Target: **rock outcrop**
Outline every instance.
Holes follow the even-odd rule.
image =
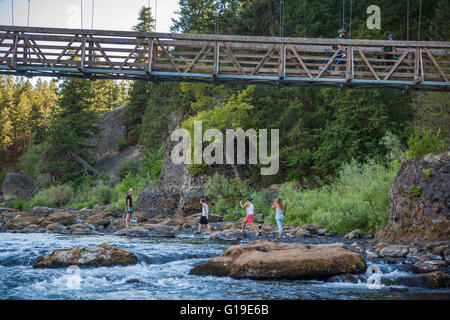
[[[9,201],[15,199],[29,199],[33,197],[34,193],[34,184],[32,180],[24,174],[18,173],[8,173],[4,179],[1,187],[3,195],[4,201]]]
[[[364,257],[359,253],[353,252],[336,246],[320,245],[306,245],[291,243],[271,242],[260,240],[253,243],[233,246],[228,248],[223,254],[193,268],[189,274],[198,275],[228,276],[233,278],[268,279],[324,279],[343,273],[363,273],[366,269]]]
[[[439,155],[430,154],[418,159],[407,160],[402,165],[389,193],[390,211],[388,224],[377,232],[376,239],[391,242],[400,242],[421,241],[426,242],[438,240],[448,240],[450,236],[450,151]]]
[[[138,263],[137,257],[132,253],[115,247],[107,243],[103,243],[96,247],[83,247],[85,248],[76,247],[71,249],[55,250],[50,254],[40,257],[33,266],[35,268],[54,268],[67,267],[71,265],[84,266],[114,266],[119,265],[124,266]]]
[[[125,124],[126,116],[126,105],[125,105],[106,113],[100,118],[99,128],[101,130],[99,135],[94,138],[90,140],[90,145],[91,144],[97,147],[92,150],[93,155],[95,156],[97,160],[100,160],[109,154],[116,151],[117,139],[126,139],[126,133],[127,133]]]
[[[205,178],[200,176],[194,176],[190,171],[186,164],[174,164],[171,159],[171,150],[177,142],[172,142],[169,137],[164,146],[164,156],[161,173],[156,183],[150,185],[141,192],[136,202],[136,210],[153,212],[158,213],[165,213],[170,215],[177,214],[191,214],[201,212],[201,206],[199,202],[200,198],[203,197],[203,190],[202,186],[205,182]]]

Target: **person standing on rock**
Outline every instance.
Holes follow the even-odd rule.
[[[277,198],[274,202],[272,208],[275,208],[276,210],[276,215],[275,217],[277,225],[279,230],[279,234],[278,238],[282,238],[283,236],[283,228],[282,228],[284,217],[284,212],[285,208],[281,198]]]
[[[133,209],[132,200],[133,189],[131,188],[130,188],[126,196],[126,228],[129,228],[129,222],[130,218],[133,213]]]
[[[209,208],[207,204],[206,205],[206,201],[203,197],[202,199],[201,197],[200,202],[202,206],[202,210],[199,224],[198,225],[198,230],[197,234],[200,234],[202,226],[202,225],[206,225],[209,233],[211,233],[211,230],[209,225],[208,222]]]
[[[246,203],[243,205],[241,200],[239,203],[241,207],[242,208],[246,208],[246,216],[243,221],[241,231],[243,234],[246,223],[248,222],[253,230],[256,236],[259,236],[259,234],[255,227],[253,223],[254,209],[254,207],[252,203],[251,202],[253,199],[249,196],[247,199]]]

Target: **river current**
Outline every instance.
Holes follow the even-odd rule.
[[[335,277],[330,281],[309,280],[305,281],[269,281],[237,280],[225,277],[204,277],[188,275],[190,269],[196,265],[221,254],[231,244],[191,239],[144,238],[130,238],[107,235],[80,236],[39,233],[0,233],[0,299],[149,299],[153,300],[166,299],[172,300],[185,299],[192,300],[251,299],[450,299],[450,289],[435,290],[411,286],[398,285],[396,280],[414,277],[404,266],[368,260],[367,265],[377,264],[381,271],[381,285],[370,289],[366,282],[370,274],[356,275],[351,281],[344,277]],[[65,268],[55,269],[33,269],[33,264],[37,258],[56,249],[72,248],[76,246],[94,246],[107,242],[122,249],[133,252],[139,259],[139,264],[129,266],[80,268],[78,287],[73,285],[73,272]]]

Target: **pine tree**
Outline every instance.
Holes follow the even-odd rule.
[[[134,81],[131,85],[129,90],[130,100],[129,104],[127,106],[127,122],[128,134],[132,142],[137,142],[140,133],[142,120],[148,101],[149,87],[149,83],[144,81]],[[154,20],[151,15],[151,10],[147,7],[142,7],[139,13],[138,20],[138,24],[133,27],[133,30],[141,32],[149,32],[153,31],[153,26]]]
[[[62,83],[61,88],[60,111],[57,117],[51,126],[49,134],[48,165],[47,171],[51,173],[55,178],[61,181],[69,181],[81,176],[83,174],[83,170],[78,163],[74,161],[74,155],[81,157],[88,163],[93,164],[94,160],[88,151],[93,147],[88,143],[88,139],[99,133],[98,123],[99,121],[98,112],[92,108],[92,102],[95,94],[91,81],[83,79],[67,79]]]

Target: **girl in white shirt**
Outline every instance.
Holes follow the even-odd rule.
[[[198,225],[198,232],[196,233],[200,233],[202,226],[202,225],[206,225],[209,233],[211,231],[210,227],[208,223],[209,208],[207,204],[206,205],[206,200],[203,198],[200,199],[200,203],[202,206],[202,210],[199,224]]]
[[[244,232],[244,229],[247,222],[249,223],[254,232],[256,236],[259,236],[259,234],[254,225],[253,226],[254,207],[252,203],[251,202],[253,199],[249,196],[247,199],[246,203],[243,205],[241,200],[239,203],[241,207],[242,208],[246,208],[246,216],[243,221],[242,224],[241,232]]]

